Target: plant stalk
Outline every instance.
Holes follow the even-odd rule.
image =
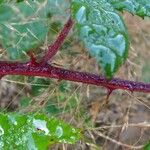
[[[104,76],[100,76],[95,74],[83,72],[74,71],[61,68],[52,66],[47,64],[43,65],[39,64],[40,63],[34,64],[29,63],[31,62],[24,63],[20,63],[16,62],[12,63],[10,62],[6,62],[0,61],[0,76],[9,75],[18,75],[33,76],[37,76],[44,77],[53,78],[61,80],[66,80],[71,81],[78,82],[95,85],[97,86],[101,86],[105,87],[110,90],[114,90],[118,89],[127,90],[134,92],[139,92],[150,93],[150,83],[137,82],[133,81],[123,80],[118,78],[114,78],[111,80],[107,80]]]
[[[67,22],[64,26],[63,28],[54,42],[55,43],[52,43],[49,47],[48,45],[48,49],[46,53],[43,57],[40,62],[42,64],[46,64],[57,52],[63,43],[67,36],[73,25],[73,21],[70,17]]]
[[[38,64],[37,60],[36,62],[36,59],[32,53],[28,53],[31,58],[31,60],[30,61],[25,63],[0,61],[0,78],[1,78],[6,75],[15,75],[36,76],[52,78],[53,78],[61,80],[65,80],[89,84],[106,87],[108,91],[108,96],[110,95],[112,91],[117,89],[128,90],[132,92],[139,92],[150,93],[150,83],[136,82],[134,81],[122,80],[118,78],[114,78],[110,80],[106,79],[105,77],[90,73],[69,70],[53,66],[48,64],[48,60],[52,58],[57,52],[60,47],[64,41],[73,25],[73,21],[70,17],[69,19],[61,31],[54,43],[49,46],[47,52]]]

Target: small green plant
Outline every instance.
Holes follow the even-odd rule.
[[[128,56],[128,51],[130,42],[128,32],[124,22],[119,12],[117,11],[127,11],[134,15],[138,15],[144,19],[145,16],[150,17],[150,0],[90,0],[71,0],[71,2],[67,2],[64,0],[29,0],[27,1],[23,0],[19,1],[7,0],[8,1],[0,0],[0,43],[3,49],[5,49],[11,61],[0,61],[0,76],[1,78],[7,75],[14,75],[37,76],[78,82],[106,87],[108,90],[108,97],[113,90],[120,89],[138,92],[150,93],[150,83],[137,82],[113,78],[114,74],[118,71],[119,67],[125,62]],[[79,130],[72,127],[52,118],[51,120],[44,115],[33,115],[29,114],[21,116],[20,114],[0,114],[0,145],[1,149],[8,149],[7,144],[12,145],[12,149],[18,148],[30,149],[31,144],[33,149],[47,149],[51,144],[59,142],[73,143],[81,138],[81,134]],[[77,31],[80,39],[88,51],[91,57],[95,58],[99,66],[103,71],[103,75],[98,75],[90,73],[69,70],[54,66],[49,60],[54,56],[62,45],[73,25],[76,32]],[[37,59],[34,55],[38,49],[45,41],[47,37],[51,40],[47,35],[51,34],[50,27],[56,27],[57,31],[59,28],[60,22],[53,22],[52,16],[54,15],[58,16],[63,14],[69,18],[62,29],[54,42],[48,46],[46,51],[43,57]],[[31,88],[36,92],[32,95],[38,94],[40,87],[36,86]],[[27,105],[29,100],[31,100],[26,98],[21,101],[27,100],[27,103],[20,103],[23,107]],[[63,8],[59,11],[55,5],[59,5]],[[48,111],[52,111],[49,106]],[[13,133],[14,137],[9,136]],[[70,9],[69,13],[65,11]],[[27,60],[29,56],[31,60]],[[61,127],[58,130],[57,127]],[[47,132],[50,132],[48,136]],[[60,111],[56,109],[55,111]]]

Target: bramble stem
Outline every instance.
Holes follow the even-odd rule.
[[[24,63],[17,63],[6,62],[0,61],[0,76],[7,75],[18,75],[33,76],[37,76],[53,78],[61,80],[66,80],[71,81],[78,82],[100,86],[106,87],[108,89],[114,90],[118,89],[127,90],[134,92],[139,92],[150,93],[150,83],[137,82],[125,80],[123,80],[116,78],[109,80],[105,79],[105,77],[89,73],[81,72],[69,70],[56,67],[47,64],[43,65],[40,65],[39,63],[35,65],[31,65],[31,63],[30,62]]]
[[[53,44],[48,47],[48,51],[47,52],[40,62],[38,63],[32,52],[30,53],[29,51],[28,55],[32,58],[31,59],[30,61],[25,63],[0,61],[0,78],[1,78],[6,75],[15,75],[36,76],[52,78],[53,78],[61,80],[65,80],[90,84],[106,87],[108,90],[108,97],[112,91],[118,89],[133,91],[148,93],[150,93],[150,83],[137,82],[125,80],[120,80],[122,79],[115,78],[111,80],[107,80],[104,76],[97,76],[99,75],[83,72],[74,71],[56,67],[52,66],[47,63],[50,58],[55,55],[63,42],[67,36],[73,24],[73,22],[70,17],[69,19]]]
[[[43,64],[46,64],[57,52],[61,46],[67,36],[73,25],[73,21],[70,17],[67,22],[64,26],[60,33],[59,34],[57,38],[54,42],[55,43],[52,43],[49,47],[48,45],[48,50],[41,60],[42,65]]]

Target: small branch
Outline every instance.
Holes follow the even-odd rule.
[[[107,89],[114,90],[118,89],[127,90],[134,92],[139,92],[150,93],[150,83],[137,82],[125,80],[120,80],[122,79],[115,78],[111,80],[107,80],[104,76],[97,76],[99,75],[89,73],[74,71],[60,68],[49,65],[48,64],[42,65],[38,63],[32,66],[30,62],[24,63],[13,63],[0,61],[0,76],[9,75],[18,75],[33,76],[37,76],[53,78],[61,80],[66,80],[71,81],[78,82],[100,86],[106,87]]]
[[[52,66],[47,63],[50,58],[55,55],[67,36],[70,30],[73,25],[73,21],[70,17],[69,19],[58,36],[54,43],[49,46],[47,52],[38,64],[36,60],[33,53],[31,52],[28,53],[31,59],[29,62],[24,63],[14,62],[10,62],[0,61],[0,78],[1,78],[6,75],[18,75],[33,76],[37,76],[53,78],[61,80],[65,80],[90,84],[106,87],[108,91],[108,98],[109,96],[113,90],[119,89],[133,91],[148,93],[150,93],[150,83],[134,82],[135,81],[122,80],[117,78],[111,79],[113,80],[108,80],[103,76],[97,76],[99,75],[83,72],[74,71],[56,67]]]
[[[132,123],[127,125],[127,129],[128,127],[132,127],[145,128],[150,128],[150,123],[148,122],[142,122],[138,123]],[[118,125],[103,126],[90,129],[91,130],[96,131],[104,129],[117,128],[121,128],[125,125],[123,124],[120,124]]]
[[[61,46],[67,36],[73,25],[73,21],[70,17],[67,22],[64,26],[57,38],[54,42],[55,43],[52,43],[49,47],[48,45],[48,50],[41,60],[42,65],[43,64],[46,64],[48,61],[49,60],[56,54],[58,50]]]

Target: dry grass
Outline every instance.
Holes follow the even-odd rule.
[[[109,150],[122,150],[141,149],[144,143],[150,139],[150,95],[141,93],[130,93],[126,91],[115,91],[111,96],[107,105],[105,105],[106,95],[106,91],[104,88],[65,81],[66,87],[65,92],[60,92],[60,86],[62,81],[53,80],[50,85],[42,85],[48,87],[38,96],[32,97],[29,105],[25,108],[18,107],[15,111],[24,112],[35,112],[44,111],[45,105],[47,105],[49,101],[52,101],[58,108],[62,110],[59,114],[58,112],[56,116],[79,128],[83,129],[86,138],[74,145],[68,145],[64,144],[60,145],[56,145],[53,149],[58,149],[67,150],[71,149],[82,150],[94,150],[98,149]],[[149,73],[141,71],[144,67],[150,64],[149,60],[150,54],[149,50],[150,46],[149,42],[150,40],[150,19],[143,20],[138,17],[133,17],[128,14],[124,14],[131,38],[131,46],[128,60],[115,76],[120,78],[140,81],[145,80],[145,81],[149,80]],[[79,42],[74,36],[72,39],[73,33],[69,37],[66,42],[70,46],[64,46],[53,59],[53,64],[59,66],[71,69],[83,71],[99,73],[99,70],[94,59],[90,58]],[[2,79],[1,84],[0,97],[1,97],[0,101],[1,105],[5,110],[13,105],[18,106],[18,101],[21,95],[31,96],[30,89],[36,83],[29,82],[28,78],[23,76],[21,80],[17,80],[7,77]],[[74,106],[69,102],[74,100]],[[3,56],[5,52],[1,52],[1,56]],[[70,108],[66,111],[68,104]],[[13,93],[8,98],[8,94]],[[9,91],[6,92],[6,86]],[[5,104],[2,102],[8,102]],[[148,71],[149,66],[147,68]]]

